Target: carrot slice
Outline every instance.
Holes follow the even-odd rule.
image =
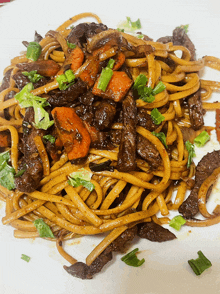
[[[0,133],[0,147],[9,147],[10,143],[10,135],[9,135],[5,133]]]
[[[71,68],[74,72],[75,71],[83,64],[84,57],[84,54],[81,48],[77,47],[76,48],[72,50],[68,58],[68,62],[71,63]]]
[[[127,75],[125,72],[114,71],[111,79],[107,87],[105,92],[99,89],[98,90],[98,85],[99,79],[97,79],[92,91],[93,94],[99,96],[103,98],[111,99],[117,102],[118,102],[123,99],[123,98],[126,94],[131,86],[133,82]]]
[[[68,156],[69,160],[73,160],[85,157],[88,154],[91,141],[90,135],[87,130],[82,121],[75,112],[73,108],[67,107],[56,107],[51,112],[53,116],[58,135],[63,144]]]
[[[125,59],[125,54],[121,52],[119,52],[116,56],[115,62],[113,68],[113,70],[117,70],[124,64],[126,57]]]

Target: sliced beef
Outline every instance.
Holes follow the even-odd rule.
[[[93,101],[94,103],[95,98],[91,91],[89,91],[85,93],[80,96],[79,97],[79,102],[84,105],[88,105],[86,106],[92,105]]]
[[[125,98],[122,103],[123,115],[123,125],[121,138],[121,142],[119,148],[118,158],[118,162],[117,167],[119,171],[124,172],[128,172],[136,169],[136,114],[137,112],[136,103],[134,99],[132,91],[129,91],[128,95]]]
[[[154,124],[154,123],[150,115],[150,114],[147,113],[147,109],[143,108],[139,108],[141,109],[138,109],[137,118],[137,124],[143,127],[152,132],[153,131],[155,131],[158,127],[158,125]]]
[[[195,48],[194,44],[192,42],[185,31],[184,28],[178,27],[174,29],[173,34],[172,36],[168,36],[159,38],[157,41],[158,42],[164,43],[173,42],[174,45],[180,45],[185,47],[190,51],[191,55],[191,59],[192,61],[196,59]]]
[[[8,70],[5,74],[3,78],[2,83],[0,87],[0,92],[1,92],[9,87],[11,74],[12,70],[11,68],[10,70]]]
[[[176,237],[174,234],[167,229],[153,222],[145,222],[147,223],[142,223],[138,225],[138,235],[139,237],[147,239],[154,242],[163,242],[175,239]]]
[[[39,43],[43,38],[39,33],[38,34],[36,30],[35,33],[34,38],[34,42],[35,42]],[[28,47],[29,43],[28,41],[22,41],[22,44],[26,47]]]
[[[93,107],[89,105],[85,105],[81,104],[82,105],[77,106],[74,108],[76,113],[82,120],[87,122],[91,125],[93,121],[94,115],[93,111]]]
[[[43,169],[42,162],[34,142],[34,136],[41,136],[45,135],[45,131],[41,129],[35,129],[33,125],[34,119],[34,111],[32,107],[27,108],[23,122],[23,152],[24,154],[19,164],[18,171],[25,170],[22,176],[15,178],[15,183],[16,187],[19,191],[28,193],[32,192],[37,189],[42,178],[43,174]]]
[[[22,90],[23,87],[29,83],[30,83],[30,80],[24,75],[23,75],[21,71],[18,71],[17,73],[13,75],[13,79],[15,80],[16,85],[19,90]],[[48,79],[44,77],[42,78],[37,82],[33,83],[34,88],[37,88],[47,84],[48,83]]]
[[[158,151],[154,145],[147,139],[140,135],[138,135],[137,138],[137,152],[142,158],[148,162],[152,170],[156,170],[162,163],[162,160]]]
[[[206,155],[201,159],[196,168],[195,179],[195,184],[189,196],[182,204],[179,208],[179,212],[187,219],[192,218],[199,212],[198,203],[198,193],[200,188],[202,184],[213,172],[216,168],[220,167],[220,150],[216,151],[214,151]],[[207,194],[210,194],[212,188],[210,188],[208,192],[210,192]]]
[[[49,92],[50,98],[49,96],[48,101],[53,107],[70,106],[71,106],[76,99],[81,95],[85,93],[86,93],[87,89],[86,85],[81,79],[77,79],[76,83],[75,83],[65,90],[54,90]]]
[[[94,115],[94,126],[99,130],[103,130],[110,127],[113,121],[116,114],[116,105],[112,105],[114,104],[108,101],[101,101],[99,105],[96,108]]]
[[[90,266],[86,265],[85,263],[79,262],[76,263],[70,266],[71,267],[64,266],[64,269],[70,274],[75,277],[83,279],[92,279],[93,275],[101,271],[105,264],[111,260],[112,258],[112,252],[115,251],[123,252],[125,247],[126,243],[132,241],[135,236],[137,233],[137,227],[135,226],[129,229],[128,229],[124,232],[117,238],[94,260]]]
[[[110,150],[114,148],[114,145],[111,143],[109,133],[107,132],[101,132],[101,131],[96,133],[96,138],[91,144],[91,148],[94,148],[104,150]]]
[[[204,121],[203,117],[205,113],[205,111],[202,107],[201,94],[199,89],[198,91],[189,97],[188,100],[189,114],[191,125],[194,130],[198,130],[204,125]]]
[[[121,139],[121,132],[123,131],[119,130],[111,130],[110,133],[110,139],[112,143],[116,145],[120,145]]]
[[[89,24],[87,23],[82,23],[74,27],[69,34],[67,38],[67,40],[71,43],[73,43],[81,47],[83,47],[83,44],[87,42],[87,39],[92,37],[97,34],[108,29],[109,28],[105,25],[101,23],[99,25],[93,22]]]

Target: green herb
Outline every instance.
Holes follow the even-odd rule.
[[[44,219],[38,219],[33,222],[40,236],[40,237],[55,238],[53,234],[53,233],[50,228],[43,220]]]
[[[155,133],[157,132],[152,132],[152,134],[158,138],[163,144],[167,149],[168,147],[166,143],[166,137],[164,133],[163,132]]]
[[[75,47],[77,46],[73,43],[70,43],[67,39],[67,46],[71,49],[77,48]]]
[[[26,72],[28,71],[22,72],[23,75],[27,76],[30,81],[30,82],[34,83],[37,82],[42,78],[44,77],[39,74],[37,74],[37,70],[33,70],[35,71]]]
[[[72,69],[68,70],[63,74],[56,77],[56,79],[59,85],[59,89],[61,90],[65,90],[70,87],[70,86],[74,84],[75,76],[72,70],[70,70]]]
[[[111,79],[113,74],[113,70],[108,66],[106,68],[102,69],[101,75],[100,75],[98,83],[97,88],[105,92],[108,85]]]
[[[141,39],[145,36],[142,34],[138,34],[137,37],[139,39]]]
[[[15,177],[16,178],[22,176],[26,170],[25,169],[23,169],[19,171],[15,174],[14,178]]]
[[[24,254],[21,255],[21,259],[22,259],[27,262],[31,261],[30,260],[30,257]]]
[[[160,93],[165,90],[166,86],[164,85],[162,81],[160,81],[155,87],[153,90],[153,95],[156,95]]]
[[[192,144],[188,141],[186,141],[185,144],[186,148],[188,152],[188,157],[187,168],[189,168],[191,164],[192,160],[192,158],[196,156],[194,148],[194,145]]]
[[[178,231],[180,230],[181,226],[183,226],[186,222],[186,221],[181,215],[177,215],[179,216],[175,216],[174,219],[173,217],[169,223],[169,227],[170,226],[177,230]]]
[[[147,87],[146,84],[148,80],[146,76],[142,74],[140,74],[136,79],[133,87],[138,91],[139,99],[143,100],[144,102],[151,103],[155,100],[155,95],[161,92],[166,88],[164,84],[161,82],[159,82],[153,90],[151,87]]]
[[[118,31],[120,32],[124,32],[124,29],[117,28]]]
[[[137,21],[133,22],[132,22],[130,17],[125,18],[127,19],[127,23],[131,25],[130,26],[134,29],[140,29],[141,27],[141,23],[139,17]]]
[[[84,169],[82,169],[77,172],[73,172],[69,177],[68,184],[75,187],[81,186],[81,185],[88,189],[90,192],[96,187],[91,182],[92,173]]]
[[[135,249],[121,258],[122,261],[126,263],[126,264],[130,266],[137,267],[141,266],[145,261],[144,257],[142,260],[140,260],[138,259],[135,253],[140,249],[137,248]]]
[[[46,130],[55,123],[53,122],[55,121],[50,121],[49,115],[47,111],[45,111],[44,107],[48,106],[49,104],[46,100],[46,98],[42,98],[37,96],[34,96],[31,92],[34,88],[32,83],[28,83],[20,92],[15,95],[15,99],[18,101],[21,108],[33,107],[34,108],[35,120],[34,127],[38,129],[42,129]]]
[[[205,256],[201,251],[198,251],[197,253],[199,257],[196,259],[194,259],[188,260],[188,262],[191,267],[196,275],[201,275],[201,273],[207,269],[212,266],[212,264]]]
[[[40,45],[38,44],[40,43],[34,42],[29,42],[29,46],[28,44],[26,56],[29,59],[34,60],[32,61],[37,61],[41,53],[42,49]]]
[[[205,131],[201,132],[194,140],[194,144],[195,143],[197,147],[203,147],[210,139],[210,138],[209,134]]]
[[[185,25],[182,25],[177,28],[181,28],[185,30],[185,33],[188,33],[189,29],[188,31],[189,24]]]
[[[153,121],[156,125],[158,125],[166,118],[157,110],[159,109],[155,108],[151,111],[151,117]]]
[[[53,144],[55,143],[56,139],[56,138],[51,135],[47,135],[43,136],[43,138],[44,139],[48,141]]]
[[[0,184],[9,190],[11,190],[15,188],[14,178],[15,172],[14,168],[7,164],[10,159],[10,156],[9,151],[6,151],[0,154]]]

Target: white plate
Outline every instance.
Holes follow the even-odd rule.
[[[141,251],[140,258],[145,258],[146,262],[139,268],[134,268],[127,266],[120,261],[120,255],[116,254],[111,262],[92,280],[83,281],[68,275],[62,266],[67,264],[57,252],[54,243],[39,239],[33,240],[22,240],[13,238],[13,229],[9,226],[0,225],[0,294],[45,294],[83,293],[96,294],[108,293],[123,294],[146,293],[150,294],[203,293],[220,293],[220,258],[220,236],[219,231],[220,225],[200,229],[184,227],[177,234],[177,240],[160,244],[136,239],[130,249],[138,247]],[[90,11],[98,14],[104,23],[110,27],[116,28],[118,23],[128,16],[134,21],[140,18],[142,25],[142,31],[154,39],[171,34],[174,28],[182,24],[189,24],[189,34],[197,49],[197,58],[207,55],[220,56],[219,20],[220,12],[220,5],[215,0],[179,1],[175,0],[169,1],[156,0],[152,1],[88,1],[82,0],[78,1],[66,0],[59,1],[49,0],[16,0],[0,8],[0,81],[2,77],[3,69],[10,64],[10,59],[19,54],[24,48],[20,41],[26,40],[32,42],[35,30],[43,36],[49,29],[55,29],[66,20],[76,14],[83,12]],[[76,239],[66,244],[66,249],[76,258],[83,262],[88,254],[102,238],[95,236]],[[212,267],[198,277],[193,273],[187,262],[190,258],[196,258],[199,249],[212,261]],[[204,77],[220,81],[220,73],[213,70],[205,70]],[[215,138],[202,150],[205,152],[220,148]],[[215,116],[213,112],[206,120],[207,124],[214,123]],[[29,264],[21,259],[21,254],[25,254],[31,257]],[[4,216],[4,204],[0,203],[0,215]],[[216,187],[212,200],[217,199],[218,191]],[[219,100],[217,93],[213,100]],[[201,149],[197,152],[201,158]]]

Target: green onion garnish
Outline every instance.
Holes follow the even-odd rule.
[[[72,70],[70,69],[68,70],[63,74],[56,77],[56,79],[59,85],[59,89],[61,90],[65,90],[71,86],[74,82],[75,78],[75,76]]]
[[[27,262],[31,261],[30,260],[30,257],[24,254],[22,254],[21,257],[21,259]]]
[[[155,108],[151,111],[151,117],[153,121],[156,125],[158,125],[166,118],[157,110],[159,109]]]
[[[30,42],[27,48],[27,51],[26,56],[29,60],[30,59],[34,61],[37,61],[41,53],[42,49],[40,45],[38,44],[40,43],[34,42]]]
[[[34,83],[37,82],[42,78],[44,77],[39,74],[37,74],[37,70],[33,70],[35,71],[26,72],[28,71],[22,72],[23,75],[27,76],[30,81],[30,82]]]
[[[205,256],[201,251],[198,251],[197,253],[199,257],[196,259],[187,260],[192,269],[196,275],[201,275],[201,273],[207,269],[212,266],[212,264]]]
[[[107,65],[108,68],[112,69],[114,65],[115,61],[114,59],[110,59]]]
[[[43,220],[44,219],[38,219],[33,222],[35,227],[36,227],[38,232],[41,238],[42,237],[55,238],[53,234],[53,233],[50,228]]]
[[[127,23],[129,23],[133,29],[140,29],[141,27],[141,23],[139,17],[137,21],[133,22],[132,22],[130,17],[126,17],[127,19]]]
[[[139,39],[141,39],[145,36],[142,34],[138,34],[137,37]]]
[[[15,177],[16,178],[22,176],[26,170],[25,169],[23,169],[19,171],[15,174],[14,178]]]
[[[204,131],[200,133],[194,140],[195,145],[198,147],[202,147],[210,140],[210,136],[209,135],[206,131]]]
[[[106,89],[111,79],[113,74],[113,70],[109,67],[105,67],[107,68],[102,69],[101,75],[100,75],[98,83],[97,88],[105,92]]]
[[[43,138],[44,139],[48,141],[53,144],[55,143],[56,139],[56,138],[51,135],[47,135],[43,136]]]
[[[153,90],[153,95],[156,95],[160,93],[165,90],[166,86],[164,85],[162,81],[160,81],[155,87]]]
[[[67,41],[67,46],[71,49],[77,48],[75,47],[77,46],[73,43],[69,43],[71,42]]]
[[[167,149],[168,147],[166,143],[166,137],[164,133],[163,132],[155,133],[157,132],[152,132],[152,134],[158,138],[163,144]]]
[[[135,253],[140,250],[137,248],[135,249],[121,258],[122,261],[126,263],[126,264],[130,266],[137,267],[141,266],[145,261],[144,257],[142,260],[140,260],[138,259]]]
[[[182,25],[177,28],[181,28],[185,30],[185,33],[188,33],[188,30],[189,24],[185,25]]]
[[[65,71],[65,75],[67,79],[68,83],[70,83],[74,81],[75,77],[75,76],[72,70],[70,68],[69,70]]]
[[[182,225],[183,226],[186,222],[186,220],[180,215],[174,217],[170,220],[169,225],[169,226],[173,227],[175,230],[179,231]]]
[[[191,164],[192,160],[192,158],[196,156],[194,148],[194,145],[189,142],[191,141],[186,141],[185,144],[186,148],[188,152],[188,157],[187,168],[189,168]]]

